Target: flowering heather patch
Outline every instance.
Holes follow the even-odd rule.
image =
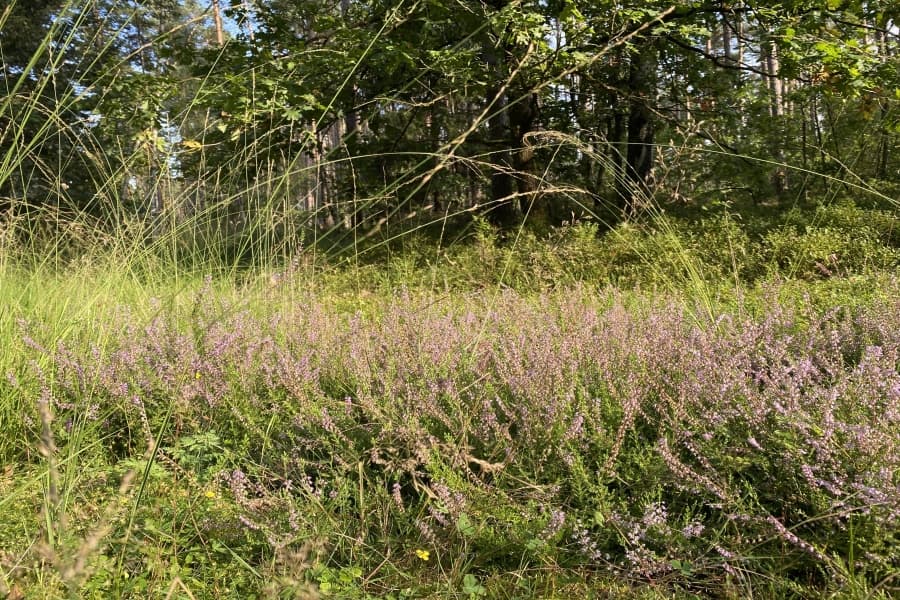
[[[627,301],[616,294],[579,289],[527,298],[511,292],[467,297],[465,304],[401,293],[368,314],[340,314],[312,295],[256,315],[216,303],[203,291],[189,320],[163,314],[144,324],[126,310],[97,327],[110,332],[105,345],[41,342],[39,325],[22,324],[22,369],[3,382],[52,407],[60,441],[79,429],[96,432],[111,465],[143,458],[157,445],[159,466],[187,474],[208,490],[206,499],[227,498],[232,512],[202,522],[204,540],[247,538],[250,563],[307,543],[324,543],[332,567],[354,563],[375,570],[387,550],[411,555],[411,569],[448,568],[465,555],[472,569],[490,574],[527,565],[549,565],[586,575],[648,581],[701,592],[746,585],[841,589],[852,578],[888,592],[900,565],[900,300],[825,313],[787,308],[772,299],[763,317],[723,314],[702,318],[677,300]],[[21,427],[40,437],[37,406],[22,414]]]

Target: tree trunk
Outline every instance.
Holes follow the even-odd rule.
[[[516,148],[513,152],[512,157],[518,193],[525,203],[530,215],[535,216],[550,217],[546,213],[547,208],[543,203],[539,203],[536,195],[538,188],[538,180],[534,170],[534,149],[527,144],[526,136],[535,130],[539,112],[539,100],[537,94],[531,93],[509,107],[510,130],[511,140]]]
[[[726,62],[730,63],[732,59],[732,46],[731,25],[728,21],[727,15],[722,19],[722,38],[723,54]]]
[[[346,139],[348,140],[356,134],[358,127],[358,116],[355,109],[357,89],[357,85],[351,85],[350,88],[352,90],[353,100],[350,104],[349,109],[344,118],[345,123]],[[341,0],[340,7],[342,19],[347,20],[351,2],[348,0]]]
[[[788,190],[788,184],[784,148],[785,141],[782,133],[784,112],[784,106],[783,102],[784,94],[783,81],[780,76],[780,70],[777,46],[774,42],[767,42],[764,48],[765,63],[764,67],[767,74],[767,85],[769,89],[770,113],[773,123],[773,134],[772,143],[774,151],[773,156],[776,163],[771,179],[776,196],[783,197]]]
[[[506,72],[505,57],[500,55],[497,48],[488,42],[485,46],[484,58],[491,70],[497,85],[487,96],[487,101],[491,106],[488,127],[490,137],[492,170],[491,177],[491,208],[488,214],[489,221],[500,228],[511,228],[521,221],[522,212],[520,202],[514,196],[514,162],[510,146],[511,130],[507,91],[502,85]]]
[[[620,207],[624,217],[633,216],[644,202],[649,199],[650,190],[648,185],[654,160],[655,125],[653,115],[656,102],[658,51],[653,39],[643,39],[639,51],[632,57],[629,69],[628,91],[629,95],[626,164],[619,191]]]
[[[217,44],[221,47],[224,43],[224,36],[223,23],[221,13],[221,9],[219,0],[212,0],[212,6],[215,28]]]
[[[890,135],[888,127],[889,109],[887,98],[878,99],[879,109],[879,148],[875,176],[879,179],[887,179],[890,145]],[[876,23],[876,41],[880,62],[887,63],[889,59],[888,41],[887,36],[888,21],[885,16]]]
[[[520,220],[521,208],[518,198],[513,198],[514,190],[513,167],[512,153],[508,145],[508,141],[510,134],[509,116],[507,110],[507,99],[505,93],[501,93],[494,103],[494,114],[489,120],[489,130],[492,144],[497,144],[501,146],[498,150],[492,151],[491,197],[492,208],[489,214],[489,220],[496,225],[504,228],[513,226]]]

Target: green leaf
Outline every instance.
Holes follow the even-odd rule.
[[[680,572],[684,576],[690,576],[693,571],[693,567],[690,562],[673,559],[669,563],[672,568]]]
[[[476,531],[475,527],[466,513],[462,513],[459,517],[456,525],[459,532],[465,537],[471,537],[475,535]]]
[[[475,576],[471,574],[466,574],[463,579],[463,592],[471,597],[474,596],[482,596],[486,594],[486,589],[480,584]]]
[[[558,16],[560,21],[566,21],[570,20],[574,22],[585,22],[585,17],[578,9],[574,2],[572,0],[568,0],[564,3],[563,7]]]

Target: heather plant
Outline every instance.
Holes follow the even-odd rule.
[[[231,572],[230,590],[256,590],[269,572],[274,592],[356,594],[431,594],[498,595],[510,583],[500,575],[515,572],[537,595],[576,573],[585,586],[637,582],[697,593],[825,594],[853,588],[887,596],[895,587],[900,449],[896,433],[900,390],[897,283],[886,284],[885,299],[835,310],[779,302],[777,286],[756,299],[767,310],[709,311],[677,297],[630,295],[578,287],[525,297],[510,290],[453,298],[408,290],[372,302],[365,311],[337,309],[318,295],[277,277],[256,300],[226,295],[209,280],[179,310],[111,310],[86,331],[54,340],[38,322],[19,325],[3,396],[19,398],[20,414],[5,413],[18,437],[6,454],[28,470],[39,464],[31,440],[42,439],[40,405],[54,411],[50,429],[67,465],[94,464],[114,479],[135,470],[137,487],[124,519],[112,520],[103,557],[93,572],[122,595],[179,584],[200,594],[224,594],[211,570]],[[109,484],[75,477],[65,487],[74,498],[115,494]],[[5,567],[8,580],[33,586],[45,571]],[[20,515],[13,540],[35,526]],[[21,483],[18,494],[34,498],[34,489]]]

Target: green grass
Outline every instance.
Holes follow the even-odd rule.
[[[257,316],[302,315],[311,306],[324,327],[346,328],[352,314],[377,324],[401,301],[424,311],[433,305],[480,314],[504,307],[509,287],[542,302],[548,293],[559,299],[593,289],[602,296],[618,285],[617,297],[638,313],[661,297],[671,297],[699,316],[726,313],[764,318],[773,300],[820,314],[835,306],[864,309],[890,299],[897,289],[889,268],[897,253],[891,238],[881,242],[883,263],[873,263],[866,247],[884,238],[855,238],[844,260],[847,269],[828,275],[798,264],[835,249],[848,251],[840,225],[829,220],[830,238],[769,224],[764,231],[795,232],[787,243],[797,260],[784,261],[770,249],[767,234],[735,227],[734,221],[720,217],[701,221],[671,221],[661,230],[641,224],[599,236],[587,225],[538,235],[525,233],[512,244],[480,228],[467,240],[439,249],[425,237],[404,239],[401,247],[360,254],[357,261],[305,253],[283,268],[241,267],[205,280],[203,271],[156,259],[123,261],[114,253],[59,265],[4,261],[0,275],[0,374],[0,422],[4,469],[0,475],[0,584],[10,597],[291,597],[570,598],[816,597],[887,598],[893,579],[854,578],[851,558],[845,568],[847,583],[796,580],[765,565],[731,577],[664,576],[660,580],[624,578],[570,560],[564,543],[527,542],[529,524],[516,515],[533,514],[547,484],[539,472],[521,471],[505,497],[467,487],[464,473],[433,465],[468,493],[498,525],[508,518],[506,534],[484,529],[491,520],[459,525],[450,554],[419,536],[413,522],[392,521],[391,494],[364,463],[328,467],[343,473],[338,493],[343,509],[322,504],[297,517],[312,530],[281,549],[275,521],[258,529],[239,526],[247,508],[219,478],[238,464],[264,480],[277,463],[279,423],[266,417],[230,427],[225,424],[253,410],[244,396],[205,413],[162,396],[144,417],[136,417],[115,402],[101,401],[99,418],[64,425],[45,416],[45,435],[34,405],[41,386],[60,393],[59,359],[28,347],[24,335],[52,351],[60,342],[77,355],[107,356],[123,343],[122,331],[109,326],[126,311],[141,327],[161,318],[197,335],[245,311]],[[645,465],[650,445],[627,442],[620,478]],[[368,384],[339,378],[339,364],[322,384],[336,395]],[[258,498],[276,505],[287,498],[270,491]],[[77,393],[86,402],[100,389],[89,387]],[[790,214],[789,219],[819,219],[813,212]],[[381,531],[370,539],[355,541],[362,531]],[[503,536],[525,536],[507,549]],[[146,438],[148,434],[165,446],[158,453]],[[118,443],[133,450],[109,454]],[[719,254],[700,255],[714,243]],[[415,550],[429,550],[427,562]]]

